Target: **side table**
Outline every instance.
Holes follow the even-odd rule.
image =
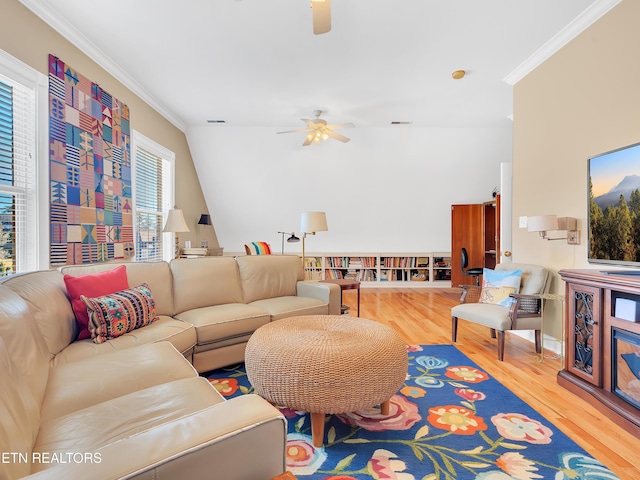
[[[542,294],[536,295],[543,300],[551,300],[560,301],[562,305],[562,312],[561,316],[562,324],[561,352],[559,356],[562,366],[564,363],[564,343],[565,339],[564,324],[564,304],[565,296],[561,294],[547,293]],[[541,331],[541,354],[533,357],[539,363],[544,362],[544,313],[543,311]]]
[[[357,315],[359,318],[360,308],[360,288],[361,282],[356,280],[344,279],[327,279],[325,280],[321,280],[320,283],[331,283],[340,286],[341,292],[341,305],[342,303],[342,292],[345,290],[357,289]]]

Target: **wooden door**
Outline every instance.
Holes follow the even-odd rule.
[[[494,200],[483,203],[483,222],[484,262],[483,266],[490,269],[494,269],[497,263],[500,263],[500,195],[497,195]]]
[[[462,274],[461,269],[461,248],[466,248],[469,258],[469,263],[468,267],[475,268],[482,268],[484,263],[484,257],[482,233],[483,231],[482,222],[483,214],[482,204],[460,204],[451,206],[452,214],[452,242],[451,253],[452,263],[451,278],[453,288],[463,284],[473,284],[473,278]]]

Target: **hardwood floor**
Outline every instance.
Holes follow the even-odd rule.
[[[544,362],[538,363],[533,359],[535,354],[533,344],[515,335],[507,333],[504,362],[498,361],[496,340],[491,338],[488,329],[461,320],[459,324],[457,348],[545,417],[594,457],[606,465],[623,480],[637,480],[640,476],[640,440],[622,429],[592,406],[558,385],[556,381],[556,374],[561,368],[560,359],[552,352],[546,350]],[[384,288],[362,288],[360,316],[381,322],[394,328],[408,344],[451,344],[451,325],[450,308],[458,303],[459,289],[447,288],[396,289]],[[356,312],[356,291],[343,291],[343,302],[351,307],[352,315]]]

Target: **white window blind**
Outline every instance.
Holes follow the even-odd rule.
[[[37,219],[36,164],[36,94],[33,88],[27,87],[0,74],[0,255],[0,275],[4,275],[37,269],[37,244],[36,223]]]
[[[151,261],[170,260],[173,248],[171,238],[162,232],[165,220],[172,204],[173,194],[173,168],[174,154],[147,138],[134,131],[132,141],[134,164],[134,185],[133,190],[135,233],[135,261]]]

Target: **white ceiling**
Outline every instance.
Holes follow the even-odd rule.
[[[323,109],[330,124],[352,122],[361,127],[387,126],[393,121],[412,121],[413,126],[436,127],[508,127],[512,110],[512,83],[616,4],[618,0],[332,0],[332,31],[323,35],[313,35],[309,0],[47,0],[20,0],[27,6],[180,128],[206,124],[208,120],[224,120],[231,126],[303,127],[300,118],[311,118],[313,109]],[[451,73],[459,68],[469,72],[463,80],[452,80]]]

